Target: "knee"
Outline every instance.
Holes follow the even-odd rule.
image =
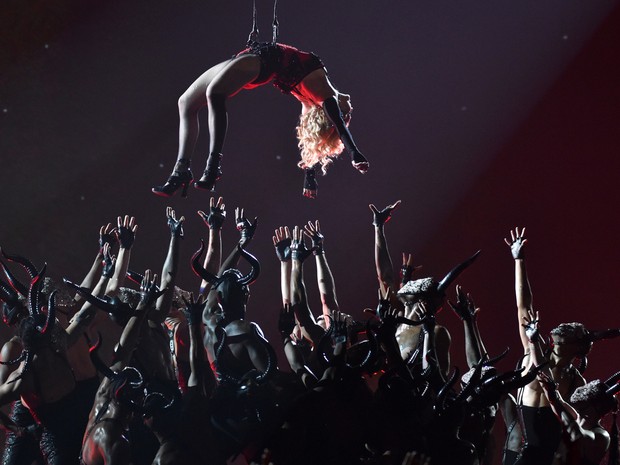
[[[227,94],[220,89],[215,85],[210,85],[207,89],[206,96],[209,106],[223,104],[227,98]]]
[[[180,114],[185,114],[197,112],[200,106],[197,105],[189,93],[185,93],[179,97],[178,102],[178,108]]]

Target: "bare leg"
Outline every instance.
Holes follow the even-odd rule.
[[[199,112],[202,108],[207,106],[207,90],[214,78],[232,60],[228,60],[212,67],[195,80],[178,100],[179,118],[179,147],[177,159],[177,166],[180,160],[190,160],[192,156],[199,134],[199,121],[198,116]]]
[[[179,128],[179,149],[177,159],[172,172],[165,184],[153,187],[152,192],[157,195],[165,197],[171,197],[178,189],[182,189],[182,197],[187,197],[187,189],[194,177],[190,169],[191,158],[199,133],[199,125],[198,114],[201,108],[207,105],[206,98],[206,89],[218,72],[225,67],[228,61],[214,66],[197,78],[178,100],[179,116],[180,121]]]
[[[206,99],[209,111],[210,152],[206,168],[201,179],[194,184],[197,188],[213,190],[216,182],[221,175],[220,161],[222,156],[221,152],[223,147],[227,131],[228,119],[226,104],[227,99],[235,95],[247,84],[255,80],[260,72],[260,59],[255,55],[243,55],[228,62],[211,81],[206,90]]]

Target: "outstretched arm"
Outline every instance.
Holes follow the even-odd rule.
[[[221,264],[222,253],[221,232],[226,216],[225,205],[221,196],[217,201],[212,197],[210,201],[208,214],[201,210],[197,213],[203,220],[209,230],[209,239],[207,252],[203,266],[206,270],[212,274],[217,275],[219,269]],[[210,284],[203,280],[200,287],[200,294],[205,296]]]
[[[97,313],[96,307],[86,300],[75,315],[71,319],[66,331],[68,336],[67,341],[68,347],[72,347],[80,339],[82,335],[93,323]],[[106,243],[103,247],[103,267],[101,276],[97,284],[92,291],[92,295],[98,297],[102,296],[111,277],[115,271],[116,258],[110,254],[110,244]]]
[[[115,229],[110,222],[105,226],[101,226],[99,233],[99,247],[98,252],[88,273],[80,284],[80,287],[92,290],[95,284],[95,280],[101,264],[104,259],[104,249],[107,243],[109,249],[109,253],[112,253],[111,249],[117,241],[115,234],[114,235]],[[75,293],[74,300],[77,305],[81,305],[84,301],[83,297],[79,293]]]
[[[312,253],[306,246],[303,238],[303,234],[299,227],[294,226],[291,246],[292,256],[291,287],[291,304],[293,308],[301,329],[304,336],[316,346],[324,333],[323,329],[316,323],[308,304],[305,286],[303,278],[303,261]]]
[[[146,270],[140,286],[140,300],[136,310],[127,323],[124,328],[114,352],[115,359],[115,363],[121,363],[124,367],[128,364],[139,341],[140,331],[147,316],[154,303],[161,295],[166,290],[157,292],[157,274],[153,275],[151,270]]]
[[[135,223],[135,218],[127,215],[123,217],[118,216],[117,223],[117,229],[116,233],[120,246],[115,271],[113,276],[108,284],[105,294],[112,297],[117,295],[121,286],[124,284],[129,264],[131,252],[131,248],[134,242],[136,232],[138,227]]]
[[[162,269],[160,289],[167,289],[157,300],[156,307],[156,315],[150,315],[158,322],[163,322],[168,314],[172,303],[178,268],[180,241],[184,235],[183,228],[184,217],[177,219],[175,212],[171,207],[167,207],[166,211],[167,221],[171,234],[168,252]]]
[[[398,289],[394,272],[392,260],[388,248],[384,230],[384,226],[391,218],[392,212],[400,205],[401,201],[399,200],[381,210],[377,209],[374,204],[370,204],[369,207],[373,214],[373,222],[375,234],[375,264],[379,283],[383,292],[387,292],[387,288],[391,290],[391,294],[395,294]]]
[[[520,230],[517,226],[514,231],[510,231],[511,240],[504,239],[507,245],[510,247],[512,255],[515,261],[515,291],[519,332],[523,347],[526,353],[528,350],[528,339],[522,324],[523,319],[528,316],[528,312],[532,310],[532,294],[526,270],[524,255],[524,247],[528,240],[524,237],[525,227]]]
[[[243,208],[235,208],[235,221],[237,229],[240,233],[239,247],[244,248],[245,248],[253,238],[258,222],[256,217],[254,218],[254,222],[252,222],[245,217]],[[237,266],[241,255],[240,249],[236,245],[233,250],[225,260],[220,269],[218,275],[222,273],[223,271]]]
[[[339,103],[339,99],[337,100],[336,96],[326,98],[322,103],[322,106],[326,115],[335,128],[343,144],[347,150],[351,158],[351,162],[355,168],[362,173],[366,173],[369,167],[369,163],[357,147],[349,130],[345,122],[344,117],[341,111]],[[344,97],[345,97],[345,94],[339,94]]]
[[[547,362],[543,354],[540,342],[541,342],[539,332],[539,313],[532,310],[529,310],[522,320],[522,327],[528,341],[528,348],[529,358],[528,369],[524,371],[524,374],[539,367],[543,363]],[[551,371],[548,365],[543,367],[540,372],[550,377],[553,377]],[[535,390],[537,386],[537,381],[535,378],[528,386]]]
[[[288,226],[282,227],[281,225],[275,232],[272,238],[276,253],[277,256],[280,262],[281,286],[281,293],[283,306],[290,304],[291,300],[290,294],[291,288],[290,280],[291,266],[291,238]]]
[[[217,274],[219,277],[225,270],[237,267],[241,254],[241,248],[244,248],[252,239],[258,222],[256,217],[253,222],[249,221],[244,215],[244,208],[235,208],[235,220],[237,229],[240,233],[241,236],[239,241],[232,251],[222,264]],[[216,292],[210,292],[207,297],[207,303],[205,309],[206,313],[218,305]]]
[[[339,306],[337,300],[335,288],[335,282],[327,261],[324,249],[324,236],[321,232],[318,219],[315,223],[309,222],[304,227],[304,234],[310,238],[312,242],[312,248],[316,263],[317,269],[317,279],[322,305],[322,313],[325,318],[327,327],[329,327],[329,317],[333,311],[339,311]]]
[[[465,349],[467,362],[470,369],[476,365],[486,353],[477,325],[477,315],[480,309],[476,307],[475,303],[469,294],[465,294],[461,286],[457,285],[456,290],[457,299],[456,303],[448,302],[453,311],[463,320],[465,339]]]

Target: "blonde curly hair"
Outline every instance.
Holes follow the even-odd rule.
[[[333,160],[337,156],[342,152],[344,147],[335,128],[327,117],[322,107],[314,104],[308,111],[300,115],[298,126],[296,128],[298,144],[301,154],[301,161],[297,164],[301,169],[311,168],[320,163],[322,173],[325,174],[328,166]]]

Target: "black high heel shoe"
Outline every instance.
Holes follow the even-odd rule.
[[[182,188],[181,197],[183,198],[187,197],[187,192],[189,185],[194,179],[191,171],[189,168],[185,171],[174,171],[163,186],[156,186],[152,188],[152,192],[157,195],[164,197],[171,197],[180,188]]]
[[[194,187],[200,189],[214,191],[216,183],[222,176],[222,170],[220,164],[222,153],[210,153],[205,170],[202,176],[198,181],[194,182]]]

